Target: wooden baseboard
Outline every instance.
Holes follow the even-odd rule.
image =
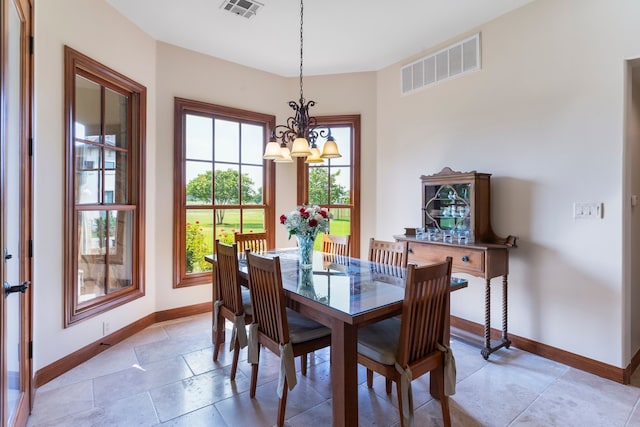
[[[110,347],[139,332],[155,323],[189,316],[209,312],[212,310],[212,303],[202,303],[195,305],[160,311],[148,315],[78,350],[40,369],[35,373],[33,381],[34,387],[39,387],[75,367],[97,355]]]
[[[630,384],[631,377],[634,372],[640,367],[640,350],[638,350],[632,358],[630,363],[625,370],[624,375],[624,384]]]
[[[630,377],[634,370],[633,365],[637,367],[640,363],[640,354],[636,354],[630,365],[626,368],[620,368],[541,343],[509,333],[508,338],[512,341],[512,346],[517,348],[540,356],[613,381],[624,384],[629,384]],[[480,337],[484,343],[484,326],[455,316],[451,316],[451,326]],[[501,336],[501,331],[493,328],[491,330],[491,339],[499,339]]]

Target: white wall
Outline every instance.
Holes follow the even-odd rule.
[[[632,356],[640,346],[640,263],[636,261],[640,253],[640,203],[626,211],[629,231],[623,235],[626,239],[625,248],[625,260],[629,266],[629,285],[625,294],[625,304],[626,316],[623,321],[630,321],[626,330],[629,335],[629,344],[627,350]],[[625,174],[626,183],[629,187],[628,194],[640,197],[640,60],[631,61],[627,72],[628,86],[627,91],[628,113],[626,117],[627,141],[625,157],[625,162],[627,174]],[[630,197],[623,198],[623,205],[631,205]]]
[[[625,57],[640,56],[640,27],[633,22],[640,11],[640,3],[631,1],[538,0],[479,28],[482,40],[482,70],[403,97],[399,92],[399,68],[427,52],[380,71],[378,81],[378,212],[377,234],[382,238],[420,221],[419,175],[438,172],[445,165],[457,170],[492,173],[492,223],[497,235],[519,235],[519,247],[511,252],[509,283],[509,329],[515,334],[623,368],[629,361],[629,354],[623,354],[622,271],[622,172]],[[483,280],[474,279],[470,287],[452,298],[452,314],[483,324]],[[573,220],[572,203],[585,201],[604,202],[603,220]],[[495,279],[492,324],[500,328],[499,279]]]
[[[63,243],[65,142],[64,137],[64,44],[69,46],[147,87],[147,224],[155,224],[155,196],[156,190],[155,173],[155,122],[155,41],[129,22],[102,0],[35,0],[35,20],[34,85],[35,91],[34,192],[34,371],[102,337],[102,322],[107,320],[114,331],[156,311],[155,302],[156,261],[153,253],[147,253],[145,270],[147,283],[146,296],[106,313],[78,323],[68,329],[63,329]],[[156,246],[154,233],[146,232],[146,244],[150,249]]]

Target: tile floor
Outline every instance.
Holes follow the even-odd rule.
[[[277,408],[276,387],[280,360],[265,350],[262,354],[256,399],[249,399],[250,367],[246,362],[246,350],[242,352],[236,382],[228,381],[232,353],[222,351],[218,363],[212,363],[211,314],[207,314],[155,324],[39,388],[28,426],[189,426],[271,426],[275,423]],[[457,393],[450,399],[453,426],[640,426],[640,387],[621,385],[514,348],[499,350],[485,362],[476,346],[454,338],[452,344],[457,364]],[[309,359],[311,366],[306,378],[299,375],[298,385],[289,394],[286,415],[287,426],[326,426],[331,424],[331,402],[329,354],[325,349]],[[373,390],[366,389],[365,370],[360,367],[359,413],[361,426],[399,426],[395,388],[391,396],[386,395],[383,378],[376,376]],[[442,422],[439,403],[430,398],[427,375],[413,382],[416,426],[441,426]],[[640,373],[635,373],[633,382],[640,386]]]

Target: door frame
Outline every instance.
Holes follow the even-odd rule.
[[[0,120],[2,124],[0,128],[4,129],[7,108],[6,95],[7,78],[6,71],[8,64],[7,51],[8,41],[7,37],[9,13],[11,7],[15,7],[19,14],[22,22],[21,47],[20,93],[21,101],[21,135],[19,152],[21,160],[20,171],[20,211],[21,229],[19,234],[20,242],[20,257],[21,263],[19,267],[22,281],[28,281],[32,284],[21,298],[21,331],[20,335],[21,373],[21,382],[24,388],[24,394],[20,400],[11,424],[9,424],[7,410],[7,396],[3,395],[7,387],[5,356],[6,322],[2,321],[0,329],[0,352],[3,362],[0,371],[2,382],[0,389],[0,426],[25,426],[33,401],[32,374],[33,370],[32,357],[33,318],[32,313],[33,298],[32,263],[33,221],[32,217],[33,195],[33,151],[32,147],[33,131],[33,0],[0,0]],[[0,195],[4,194],[5,175],[4,161],[0,161]],[[0,206],[0,242],[4,237],[5,217],[4,206]],[[5,140],[5,133],[0,131],[0,153],[4,156],[5,145],[12,142]],[[5,318],[5,298],[3,293],[0,304],[0,321]],[[4,262],[0,262],[0,273],[4,278]]]

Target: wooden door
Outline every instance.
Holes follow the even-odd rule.
[[[0,237],[2,260],[0,264],[3,284],[3,292],[0,305],[0,351],[1,355],[0,426],[25,426],[31,403],[31,294],[31,202],[31,116],[32,82],[31,3],[27,0],[0,0],[2,16],[1,22],[2,30],[0,80],[2,105],[0,111],[1,118],[0,145]]]

